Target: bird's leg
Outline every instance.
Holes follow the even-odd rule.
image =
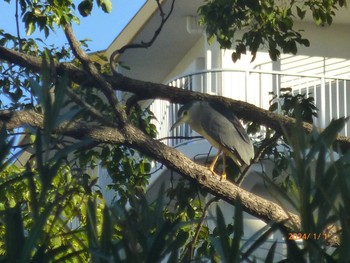
[[[220,178],[220,181],[222,181],[226,180],[226,156],[224,152],[223,154],[223,171]]]
[[[216,156],[214,158],[209,168],[209,169],[214,175],[215,173],[214,171],[215,165],[221,153],[221,150],[218,150],[218,152]]]

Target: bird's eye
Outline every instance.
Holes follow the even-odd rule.
[[[189,113],[186,111],[184,111],[183,114],[185,116]]]

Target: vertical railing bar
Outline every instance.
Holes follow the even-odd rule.
[[[200,78],[201,84],[200,82],[201,86],[200,89],[203,93],[204,91],[204,74],[201,74]]]
[[[248,100],[248,90],[249,84],[248,86],[250,72],[251,71],[247,70],[245,72],[245,101],[247,102],[251,102],[249,101]],[[261,84],[260,87],[261,89]]]
[[[206,92],[210,94],[212,91],[212,90],[211,83],[212,85],[211,80],[211,74],[210,73],[206,73],[207,81],[207,91]]]
[[[325,120],[326,104],[326,99],[325,82],[325,78],[323,77],[320,78],[321,82],[321,91],[320,89],[321,97],[320,95],[321,103],[321,115],[322,113],[321,122],[321,127],[324,128],[326,123]]]
[[[313,94],[314,98],[314,103],[319,111],[319,108],[320,110],[319,103],[320,103],[317,98],[318,94],[317,88],[317,84],[314,80],[312,83]],[[321,113],[319,112],[318,111],[318,115],[317,119],[319,117]],[[310,83],[309,81],[308,83]]]
[[[277,99],[280,93],[281,87],[280,83],[281,79],[281,75],[275,74],[276,82],[275,80],[276,85],[275,92],[276,90]],[[281,105],[282,104],[278,103],[278,111],[280,114],[281,108],[280,110]]]
[[[339,95],[339,79],[335,79],[336,83],[336,102],[337,114],[337,118],[341,117],[340,116],[340,110]]]
[[[325,124],[328,125],[333,118],[334,114],[332,110],[333,110],[333,104],[332,87],[331,83],[328,78],[327,82],[328,90],[328,95],[329,105],[330,105],[329,107],[330,117],[327,123]]]
[[[344,116],[347,117],[348,117],[347,110],[347,81],[343,80],[344,84],[343,86],[344,90]],[[346,122],[345,125],[344,129],[345,131],[345,136],[348,136],[348,122]]]

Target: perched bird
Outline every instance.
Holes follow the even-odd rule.
[[[220,154],[223,153],[223,172],[221,176],[221,180],[226,180],[226,156],[229,156],[238,166],[249,165],[254,156],[254,150],[253,145],[247,133],[236,116],[225,107],[218,103],[198,101],[193,101],[181,107],[178,112],[178,120],[172,125],[171,130],[186,122],[195,131],[204,137],[213,146],[218,149],[218,153],[209,167],[210,171],[214,173],[214,168]]]

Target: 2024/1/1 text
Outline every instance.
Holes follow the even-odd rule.
[[[325,233],[302,233],[298,232],[300,233],[288,233],[289,237],[287,238],[290,240],[307,240],[311,239],[316,240],[323,239],[327,239],[329,238],[327,234]]]

